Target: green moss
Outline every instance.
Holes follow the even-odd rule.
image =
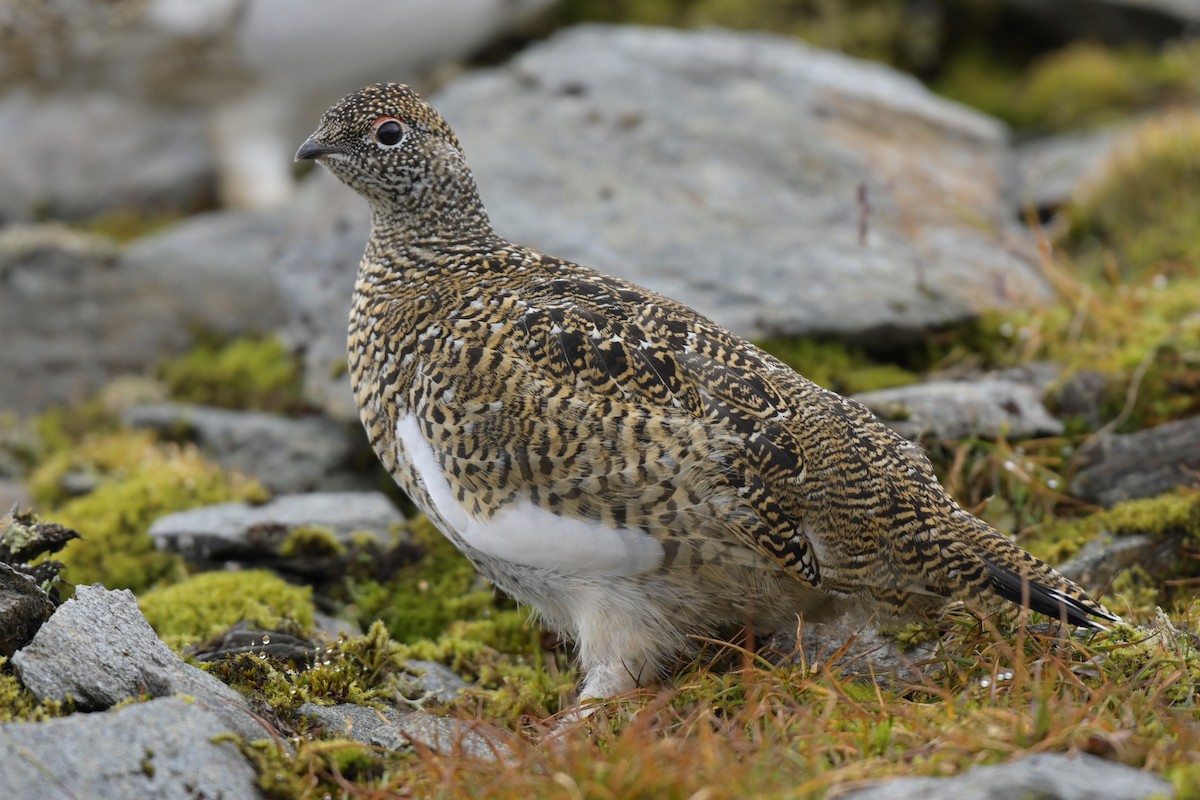
[[[477,685],[474,690],[489,702],[494,696],[502,709],[557,706],[557,700],[573,686],[573,674],[566,672],[553,679],[531,659],[499,653],[481,642],[446,635],[435,641],[422,641],[408,646],[391,638],[383,623],[374,623],[365,635],[337,642],[320,653],[309,670],[288,669],[270,659],[244,653],[204,667],[244,693],[263,702],[284,715],[293,712],[305,703],[378,705],[404,703],[420,706],[430,702],[416,677],[407,665],[410,659],[433,660],[447,665]],[[552,691],[543,689],[553,683]]]
[[[318,526],[301,526],[291,530],[280,546],[280,555],[286,558],[328,558],[343,555],[346,551],[346,547],[330,529]],[[375,538],[371,537],[366,542],[373,542]]]
[[[1023,546],[1050,563],[1059,563],[1076,555],[1086,543],[1103,533],[1116,536],[1142,534],[1160,536],[1175,533],[1200,542],[1200,492],[1164,494],[1158,497],[1128,501],[1117,505],[1110,509],[1077,519],[1052,521],[1038,528],[1029,539],[1022,541]]]
[[[392,678],[405,669],[398,644],[389,638],[383,625],[375,625],[366,635],[332,645],[318,654],[310,668],[302,670],[287,668],[269,658],[262,658],[253,654],[242,654],[204,665],[205,669],[240,691],[282,713],[293,712],[306,702],[330,705],[347,702],[365,705],[381,703],[392,695]]]
[[[66,486],[71,476],[84,476],[87,482],[98,484],[107,479],[119,478],[136,469],[156,448],[156,438],[149,431],[126,431],[85,435],[80,439],[64,434],[65,443],[50,456],[42,461],[29,477],[28,484],[34,500],[39,505],[50,508],[57,507],[71,498],[71,490]],[[48,428],[57,424],[58,416],[43,416]]]
[[[298,359],[286,352],[278,337],[238,339],[227,343],[205,342],[187,355],[163,363],[160,368],[161,376],[175,399],[194,403],[241,409],[256,409],[285,413],[300,411],[305,408],[301,384],[301,367]]]
[[[404,796],[396,791],[378,790],[373,794],[367,795],[376,787],[387,784],[388,778],[415,760],[415,753],[370,746],[344,738],[336,737],[322,740],[302,738],[293,749],[283,747],[278,741],[262,741],[243,745],[241,749],[255,769],[257,786],[268,800],[323,800],[334,797],[355,796]],[[347,795],[347,785],[353,786],[353,791]]]
[[[1168,275],[1200,262],[1200,199],[1194,189],[1200,179],[1200,115],[1182,114],[1165,117],[1142,126],[1127,146],[1117,153],[1099,178],[1092,183],[1079,202],[1067,209],[1071,227],[1068,243],[1079,258],[1097,272],[1107,267],[1102,254],[1112,252],[1121,277],[1139,277],[1154,269]]]
[[[559,14],[566,23],[586,20],[662,26],[701,27],[717,26],[740,30],[760,30],[795,36],[818,46],[911,69],[926,69],[939,57],[943,32],[939,14],[914,14],[910,8],[893,0],[821,0],[799,3],[794,0],[760,0],[750,3],[738,0],[566,0]]]
[[[472,565],[423,515],[408,524],[413,540],[424,554],[418,561],[401,568],[388,580],[360,579],[352,581],[347,589],[348,599],[358,620],[365,625],[381,619],[397,639],[408,642],[436,637],[453,621],[484,619],[501,608],[492,589],[481,579]]]
[[[85,220],[80,226],[85,232],[106,236],[118,242],[127,242],[143,236],[162,231],[179,221],[182,217],[177,211],[156,212],[140,210],[122,209],[103,213]]]
[[[69,544],[60,557],[67,567],[63,577],[75,584],[100,582],[111,588],[129,588],[139,592],[168,576],[183,577],[180,557],[155,550],[147,532],[151,523],[160,516],[205,505],[236,500],[262,502],[268,495],[259,483],[236,474],[228,474],[202,457],[194,448],[158,444],[148,433],[124,431],[87,436],[75,449],[59,453],[36,470],[30,481],[36,498],[46,507],[45,518],[78,531],[83,538]],[[68,473],[86,474],[96,487],[81,497],[66,499],[62,490],[63,476]]]
[[[44,445],[34,426],[18,417],[15,413],[0,410],[0,478],[17,478],[25,474],[43,453]]]
[[[31,463],[40,463],[61,452],[75,448],[84,437],[104,432],[112,432],[118,430],[121,413],[140,404],[162,402],[167,399],[164,387],[159,382],[147,377],[134,375],[123,375],[112,379],[93,396],[75,405],[54,407],[30,419],[25,426],[32,436],[33,447],[29,449]]]
[[[55,407],[33,418],[30,424],[38,438],[37,462],[43,461],[51,455],[71,448],[83,437],[90,433],[113,430],[117,423],[97,399],[93,399],[83,404],[71,407]]]
[[[69,714],[73,711],[73,703],[50,700],[38,701],[31,692],[25,688],[14,674],[8,658],[0,656],[0,723],[15,721],[40,721]]]
[[[1160,609],[1151,624],[1144,627],[1118,626],[1111,630],[1098,634],[1089,641],[1088,646],[1103,659],[1105,675],[1120,685],[1155,684],[1170,703],[1186,706],[1194,703],[1200,690],[1200,652],[1191,632],[1179,629]]]
[[[1131,53],[1125,57],[1101,46],[1088,43],[1073,44],[1040,60],[1031,71],[1022,89],[1020,112],[1030,122],[1037,122],[1058,130],[1109,120],[1138,105],[1139,95],[1148,89],[1130,67],[1144,59],[1142,53]]]
[[[179,644],[189,644],[215,636],[239,622],[246,621],[255,627],[270,630],[309,629],[313,626],[314,610],[311,587],[293,585],[267,570],[205,572],[195,575],[179,583],[151,590],[138,597],[138,604],[143,614],[159,636]]]
[[[1022,79],[1022,74],[1016,66],[1000,60],[990,48],[971,48],[956,55],[944,66],[931,88],[939,94],[1019,126],[1024,126],[1038,121],[1026,119],[1026,111],[1014,108],[1017,98],[1017,89]]]
[[[920,381],[918,375],[896,364],[875,361],[858,348],[835,341],[823,341],[805,337],[796,337],[761,341],[756,344],[819,385],[844,394],[850,394],[912,384]]]
[[[1093,126],[1128,118],[1134,112],[1167,104],[1194,101],[1200,94],[1200,82],[1196,77],[1200,64],[1200,48],[1191,43],[1175,44],[1155,53],[1138,47],[1115,50],[1090,42],[1078,42],[1040,57],[1020,76],[987,51],[965,50],[946,64],[934,87],[938,92],[999,117],[1020,128],[1030,127],[1057,131]]]
[[[908,623],[891,635],[900,646],[903,651],[907,652],[920,645],[936,641],[938,636],[938,631],[935,625],[928,622],[921,621]]]

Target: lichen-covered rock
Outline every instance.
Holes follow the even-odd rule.
[[[43,623],[54,612],[54,606],[47,594],[34,582],[33,578],[18,571],[6,563],[0,562],[0,656],[9,656],[29,642]]]
[[[847,800],[1011,800],[1036,797],[1048,800],[1139,800],[1143,798],[1172,798],[1175,794],[1171,784],[1156,775],[1089,755],[1068,755],[1053,753],[1039,753],[1008,763],[974,769],[952,778],[899,778],[842,795]]]
[[[113,591],[98,585],[77,587],[75,597],[63,604],[41,628],[30,644],[15,653],[11,661],[24,685],[40,699],[62,700],[70,696],[80,710],[103,710],[129,699],[145,696],[161,697],[184,694],[219,717],[224,728],[251,740],[265,737],[263,729],[250,713],[244,697],[214,677],[182,661],[156,635],[139,610],[133,594],[127,590]]]
[[[15,564],[30,561],[41,555],[56,553],[72,540],[80,538],[76,531],[56,523],[40,521],[32,512],[21,512],[20,507],[14,507],[11,514],[0,518],[0,562]]]
[[[0,796],[11,798],[120,798],[124,800],[160,800],[164,798],[210,798],[224,800],[255,800],[262,796],[256,787],[254,769],[238,750],[236,743],[220,738],[231,730],[217,714],[201,705],[179,698],[159,698],[106,713],[74,714],[64,718],[35,722],[17,722],[0,725]]]
[[[0,518],[0,656],[9,656],[28,643],[53,612],[59,599],[54,583],[62,566],[60,562],[40,557],[55,553],[72,540],[78,538],[78,533],[61,525],[41,522],[32,512],[21,512],[19,506],[14,506],[10,515]],[[38,559],[36,564],[28,563]]]

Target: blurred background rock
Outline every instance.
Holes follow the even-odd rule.
[[[278,0],[12,0],[0,8],[3,41],[0,84],[8,94],[1,112],[6,141],[22,144],[21,170],[4,176],[6,185],[21,189],[17,196],[8,191],[1,212],[11,220],[45,215],[82,218],[118,202],[122,208],[192,211],[212,202],[213,179],[222,205],[253,209],[277,205],[291,196],[291,168],[285,156],[297,135],[334,98],[382,75],[418,82],[438,68],[458,61],[519,27],[552,0],[405,0],[384,3],[357,0],[335,3]]]

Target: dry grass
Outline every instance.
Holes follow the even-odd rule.
[[[730,647],[739,663],[730,669],[685,669],[669,688],[611,701],[585,723],[551,734],[554,719],[500,722],[518,728],[510,758],[492,762],[426,751],[405,757],[373,752],[374,768],[349,779],[332,754],[353,745],[325,742],[303,743],[291,767],[302,780],[299,797],[401,798],[676,798],[683,800],[755,797],[819,797],[869,781],[901,775],[945,775],[1038,752],[1089,753],[1170,776],[1185,794],[1200,782],[1200,721],[1196,709],[1200,664],[1193,640],[1161,619],[1147,630],[1125,629],[1079,641],[1021,627],[1000,631],[995,620],[979,621],[964,614],[953,616],[923,683],[899,686],[844,676],[824,664],[772,666],[753,654]]]

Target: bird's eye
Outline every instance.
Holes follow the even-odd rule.
[[[373,136],[378,143],[385,146],[392,146],[398,144],[402,138],[404,130],[402,124],[395,118],[386,117],[377,120],[373,127]]]

